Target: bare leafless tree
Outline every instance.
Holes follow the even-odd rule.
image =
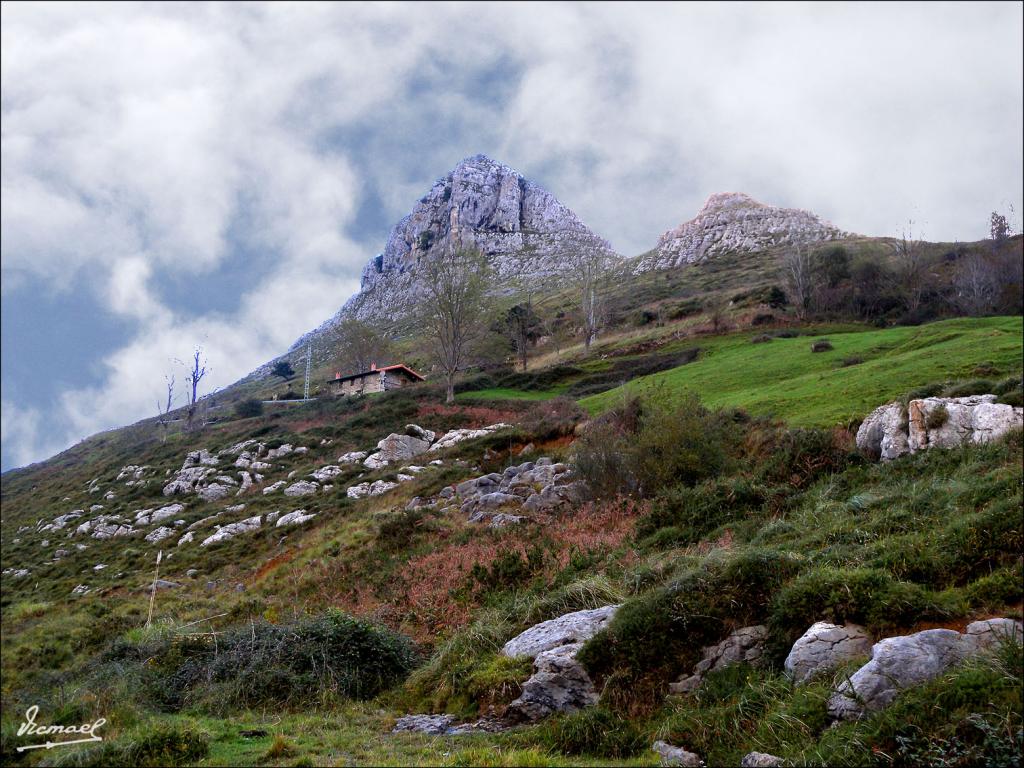
[[[161,403],[160,399],[157,400],[158,418],[157,422],[162,431],[162,442],[166,441],[170,421],[169,414],[172,408],[173,399],[174,393],[175,379],[174,375],[165,375],[166,395],[166,402]]]
[[[900,293],[908,311],[913,312],[917,311],[921,304],[922,298],[928,286],[927,266],[920,236],[915,237],[913,233],[914,222],[911,220],[895,243],[895,275],[900,289]]]
[[[805,247],[798,244],[783,256],[782,263],[784,277],[787,287],[791,304],[796,308],[797,317],[801,320],[805,318],[814,294],[814,265],[809,250]]]
[[[335,327],[332,335],[337,348],[338,360],[346,372],[355,373],[368,371],[372,365],[386,363],[390,353],[390,342],[371,325],[351,316],[343,320]]]
[[[207,368],[207,362],[203,354],[202,346],[197,346],[194,351],[191,367],[186,376],[186,381],[189,388],[186,392],[188,399],[186,415],[186,428],[190,430],[194,429],[196,425],[195,421],[197,412],[198,392],[201,380],[211,371]]]
[[[959,260],[954,278],[955,298],[958,307],[968,315],[977,316],[985,314],[991,311],[999,294],[998,266],[993,261],[978,253],[969,253]]]
[[[579,299],[579,307],[585,347],[588,351],[596,339],[602,323],[605,310],[604,282],[607,275],[608,261],[606,256],[598,251],[584,248],[576,252],[573,262]]]
[[[435,249],[421,263],[421,272],[426,295],[419,308],[420,319],[427,334],[433,356],[445,376],[446,390],[446,402],[454,402],[454,379],[465,363],[470,344],[486,330],[484,321],[487,307],[488,264],[483,254],[475,248],[453,248]]]

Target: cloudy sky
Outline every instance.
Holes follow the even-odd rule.
[[[1022,4],[602,4],[73,4],[3,3],[2,8],[2,468],[42,459],[94,432],[153,415],[167,373],[200,342],[212,363],[211,387],[226,385],[283,351],[301,334],[324,321],[356,289],[361,266],[382,248],[389,229],[433,183],[463,157],[484,152],[548,188],[624,255],[645,251],[666,230],[691,217],[711,192],[744,191],[766,202],[812,209],[843,228],[868,234],[895,234],[911,219],[928,240],[981,239],[991,210],[1022,209]]]

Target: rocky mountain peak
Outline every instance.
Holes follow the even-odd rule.
[[[340,314],[350,314],[363,319],[400,317],[407,312],[419,295],[416,277],[419,261],[435,249],[453,246],[476,247],[487,256],[494,271],[496,292],[511,280],[536,285],[570,272],[572,255],[580,250],[597,251],[617,259],[608,242],[591,232],[576,215],[547,191],[527,179],[513,169],[480,153],[460,161],[449,173],[439,179],[391,231],[384,249],[363,269],[360,292],[347,301]]]
[[[641,258],[635,269],[636,273],[679,266],[700,262],[717,255],[729,252],[751,253],[779,246],[829,241],[851,236],[811,212],[800,209],[776,207],[762,203],[743,193],[729,192],[712,194],[694,218],[663,234],[655,249]]]

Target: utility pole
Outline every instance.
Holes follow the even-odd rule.
[[[307,349],[304,386],[304,401],[309,399],[311,368],[311,343],[307,345]]]

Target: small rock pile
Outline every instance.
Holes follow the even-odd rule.
[[[561,508],[582,500],[582,487],[574,481],[571,469],[566,464],[554,463],[548,456],[537,460],[506,468],[503,473],[493,473],[468,480],[443,490],[440,495],[440,503],[449,508],[457,504],[460,511],[467,516],[470,522],[488,523],[494,528],[524,521],[527,517],[514,512],[524,512],[530,515],[555,512]]]

